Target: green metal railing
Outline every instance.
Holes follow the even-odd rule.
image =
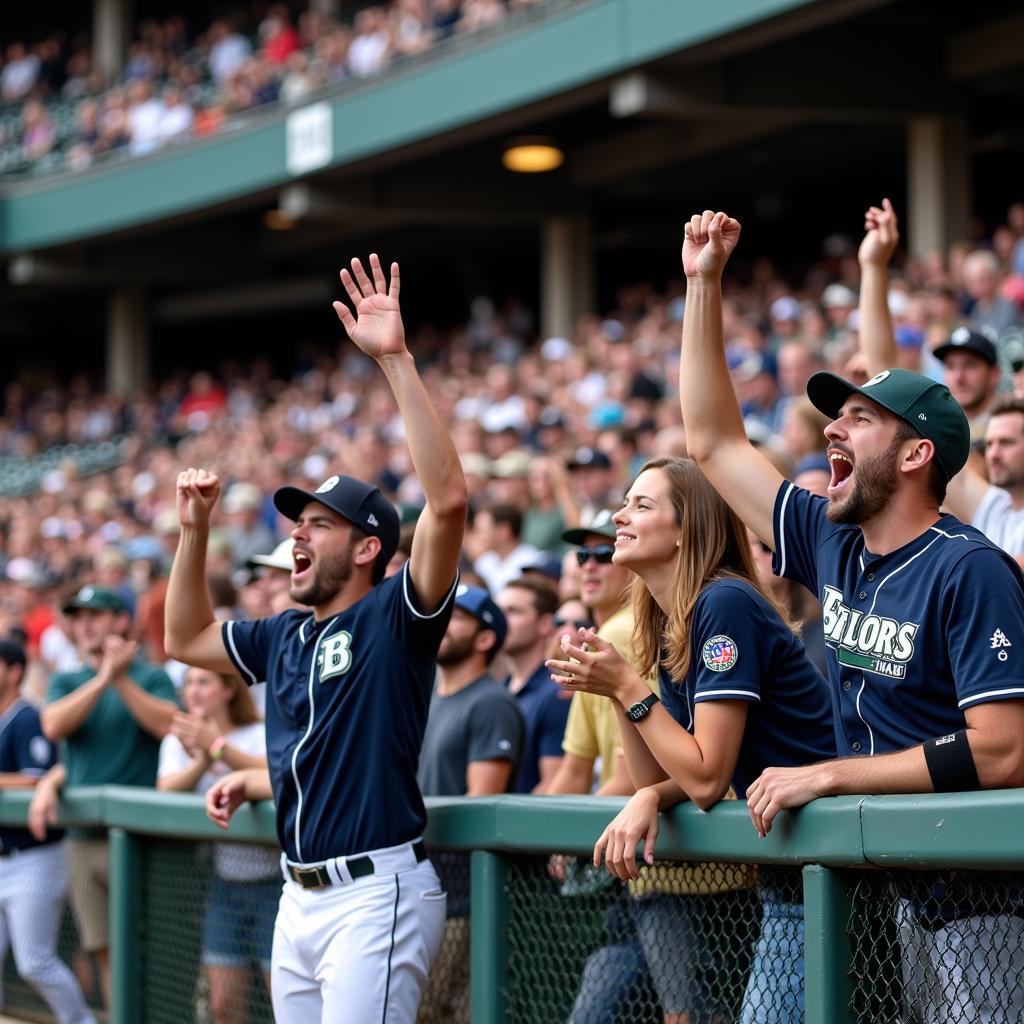
[[[900,1006],[898,964],[885,992],[878,991],[875,962],[863,963],[864,950],[880,928],[869,916],[895,892],[932,892],[941,882],[943,900],[953,891],[983,903],[946,914],[951,921],[971,913],[1021,915],[1019,870],[1024,866],[1024,789],[974,794],[825,798],[796,813],[781,815],[768,838],[757,838],[742,802],[722,803],[706,814],[687,804],[665,816],[657,846],[658,861],[754,863],[766,870],[787,869],[802,885],[805,937],[804,990],[806,1021],[821,1024],[910,1020],[913,1014]],[[471,1003],[473,1024],[495,1024],[516,1019],[543,1019],[543,1011],[524,1011],[516,987],[534,967],[516,939],[524,919],[516,904],[522,893],[545,891],[548,908],[562,905],[550,897],[544,866],[552,852],[589,857],[595,840],[624,801],[617,799],[505,797],[486,799],[430,799],[427,844],[433,849],[470,853]],[[117,787],[66,792],[61,804],[61,824],[101,826],[109,831],[112,869],[110,894],[113,1024],[137,1024],[165,1019],[144,1009],[147,988],[165,953],[149,921],[154,886],[173,901],[175,879],[192,878],[195,840],[274,845],[273,807],[267,803],[243,807],[225,834],[206,819],[199,796]],[[0,796],[0,823],[23,823],[30,794],[10,791]],[[168,1020],[199,1019],[193,1007],[167,1008]],[[578,974],[568,970],[558,983],[570,994],[579,983]],[[167,866],[175,857],[188,866],[176,875]],[[927,924],[929,936],[949,922]]]

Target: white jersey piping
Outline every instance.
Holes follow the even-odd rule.
[[[314,680],[317,664],[317,656],[315,648],[311,656],[311,662],[308,683],[309,721],[305,732],[293,751],[291,762],[291,771],[297,794],[294,833],[296,849],[296,858],[297,862],[303,862],[301,847],[300,830],[301,815],[303,804],[303,795],[297,772],[297,759],[299,752],[310,736],[313,728],[315,712],[314,691]],[[337,615],[325,628],[321,639],[325,639],[330,628],[337,620]]]

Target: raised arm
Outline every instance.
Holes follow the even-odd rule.
[[[345,268],[340,273],[342,283],[355,308],[355,316],[343,302],[334,302],[334,308],[350,338],[363,352],[375,359],[389,381],[404,423],[411,458],[427,501],[414,535],[409,568],[422,612],[433,612],[452,587],[461,549],[468,502],[467,488],[461,465],[447,430],[428,395],[407,348],[399,304],[400,280],[398,263],[391,263],[390,286],[385,279],[378,256],[370,255],[371,280],[358,259],[353,259],[351,273]]]
[[[202,469],[191,468],[178,474],[176,496],[181,532],[169,579],[165,608],[165,649],[170,656],[184,663],[214,671],[233,673],[235,669],[226,652],[222,638],[220,624],[215,621],[205,579],[205,570],[210,514],[220,494],[220,482],[216,476]]]
[[[740,235],[740,223],[721,212],[704,211],[687,222],[682,256],[687,288],[679,376],[679,392],[688,450],[717,491],[763,542],[774,545],[773,516],[775,498],[784,478],[748,440],[728,372],[724,351],[721,288],[722,270]]]
[[[880,207],[870,207],[865,214],[865,235],[858,253],[861,272],[861,281],[859,301],[859,323],[860,345],[868,378],[897,365],[897,353],[888,304],[888,284],[887,269],[899,239],[896,213],[887,197]]]

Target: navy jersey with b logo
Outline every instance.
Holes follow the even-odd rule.
[[[19,697],[0,716],[0,773],[15,773],[40,777],[56,763],[56,752],[52,743],[43,735],[38,711]],[[2,827],[0,831],[0,850],[21,849],[41,845],[25,828]],[[63,834],[50,829],[46,842],[53,842]]]
[[[965,728],[964,709],[984,702],[1024,698],[1024,580],[1016,563],[975,529],[946,514],[903,548],[879,557],[868,552],[858,526],[833,524],[826,516],[827,501],[785,482],[777,495],[774,518],[776,548],[774,572],[807,586],[821,602],[839,755],[884,753],[903,749]]]
[[[250,684],[267,680],[266,726],[268,763],[276,804],[279,841],[289,860],[309,864],[407,842],[421,836],[427,816],[415,778],[435,674],[436,654],[451,615],[456,584],[432,614],[419,612],[407,564],[399,573],[381,583],[345,611],[318,623],[311,613],[290,610],[272,618],[250,622],[228,622],[221,627],[224,645],[242,677]]]
[[[692,733],[695,704],[708,701],[739,700],[750,704],[733,778],[733,787],[740,796],[767,766],[800,766],[836,756],[826,684],[808,660],[802,644],[770,604],[752,585],[740,579],[724,578],[710,582],[698,596],[690,626],[690,667],[680,686],[673,683],[663,667],[660,671],[661,700],[673,718]]]

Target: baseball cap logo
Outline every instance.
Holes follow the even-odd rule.
[[[91,600],[94,596],[95,590],[90,586],[86,586],[81,589],[78,595],[78,600],[87,601]]]
[[[888,369],[877,374],[865,383],[862,387],[866,388],[871,387],[880,383],[890,376],[890,372]]]
[[[373,513],[369,513],[367,517],[367,523],[375,527],[379,526],[379,522]]]
[[[337,485],[340,479],[338,475],[333,475],[326,480],[319,486],[316,489],[315,493],[324,493],[333,490]]]
[[[467,593],[468,587],[464,584],[460,584],[456,591],[456,597],[463,597]]]
[[[967,327],[960,326],[953,331],[950,338],[950,342],[953,344],[960,345],[964,344],[970,340],[970,332]]]

